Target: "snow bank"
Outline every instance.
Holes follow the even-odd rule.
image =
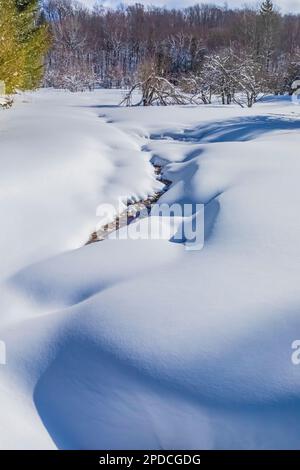
[[[110,92],[76,95],[41,92],[31,98],[32,102],[9,112],[7,137],[0,140],[1,157],[5,162],[5,181],[12,181],[3,192],[10,202],[11,226],[18,220],[16,206],[21,202],[34,228],[21,239],[7,226],[6,238],[1,241],[6,281],[2,283],[3,298],[1,338],[6,341],[9,358],[7,366],[0,368],[3,398],[6,408],[3,418],[8,430],[3,447],[115,448],[299,448],[300,414],[300,371],[291,361],[291,344],[300,331],[299,258],[300,223],[297,216],[300,199],[298,146],[300,142],[300,122],[296,107],[286,100],[269,100],[250,110],[218,106],[127,109],[107,105],[119,99]],[[125,191],[138,197],[156,188],[150,159],[164,163],[164,176],[174,182],[160,200],[170,203],[205,203],[205,245],[203,250],[190,252],[181,244],[165,240],[109,240],[72,251],[72,241],[83,244],[87,228],[95,223],[93,211],[98,201],[112,201]],[[40,141],[58,139],[63,150],[58,159],[57,144],[33,158],[29,169],[19,152],[33,145],[17,124],[23,112],[29,129],[33,120],[38,137],[51,121],[59,120],[52,139],[46,131]],[[33,203],[36,199],[50,211],[48,231]],[[44,185],[53,192],[54,204],[49,207],[39,182],[42,172]],[[21,427],[27,421],[27,440],[11,421],[12,414]],[[13,412],[11,403],[18,399],[7,392],[12,389],[23,398],[18,401],[19,408]],[[25,185],[26,175],[31,178],[32,195]],[[71,116],[64,133],[61,127],[67,116]],[[91,107],[91,103],[104,103],[102,108]],[[12,143],[12,136],[19,132],[21,137]],[[16,149],[7,160],[12,145]],[[58,174],[62,184],[56,186]],[[35,228],[39,226],[44,240]]]
[[[157,189],[152,167],[146,155],[141,152],[139,144],[124,133],[108,125],[103,118],[96,119],[102,112],[95,106],[95,96],[91,94],[75,94],[46,90],[21,98],[13,109],[0,114],[1,199],[0,216],[4,229],[0,234],[0,245],[6,247],[1,252],[0,277],[6,277],[24,266],[64,251],[81,247],[87,240],[97,224],[96,209],[99,204],[104,203],[116,204],[120,195],[125,198],[134,195],[138,200]]]

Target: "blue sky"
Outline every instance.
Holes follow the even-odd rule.
[[[151,4],[162,6],[167,6],[182,7],[191,5],[195,4],[198,0],[151,0],[147,1],[139,0],[128,0],[121,3],[132,4],[136,3]],[[276,0],[274,3],[280,8],[282,12],[296,12],[300,13],[300,0]],[[257,5],[261,2],[254,0],[247,1],[243,0],[228,0],[227,3],[229,7],[236,7],[241,6],[245,4],[250,5]],[[120,0],[96,0],[98,2],[106,6],[115,6],[122,2]],[[224,5],[224,0],[216,0],[212,2],[208,0],[203,3],[212,3],[220,5]],[[95,0],[80,0],[85,4],[90,6],[94,4]],[[200,1],[198,3],[202,3]]]

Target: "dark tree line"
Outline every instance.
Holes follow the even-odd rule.
[[[166,79],[171,87],[179,85],[182,91],[197,95],[204,102],[209,102],[212,94],[220,94],[224,103],[234,101],[237,91],[243,90],[248,105],[255,101],[258,94],[266,92],[283,93],[289,91],[293,81],[300,76],[300,15],[292,14],[282,15],[269,0],[265,0],[258,10],[249,8],[233,9],[204,4],[182,9],[169,9],[154,7],[145,7],[140,4],[110,10],[97,5],[91,12],[72,0],[45,0],[44,5],[44,18],[49,22],[52,36],[52,47],[47,59],[45,84],[77,90],[96,87],[127,87],[142,81],[140,77],[147,69],[151,76]]]

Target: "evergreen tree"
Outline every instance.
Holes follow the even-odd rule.
[[[39,9],[38,0],[17,0],[17,5],[19,24],[19,37],[18,39],[22,46],[24,57],[23,80],[22,89],[35,89],[39,84],[43,75],[43,56],[47,49],[49,40],[46,25],[41,23],[39,20]]]
[[[279,17],[277,12],[275,11],[273,3],[271,0],[264,0],[260,8],[258,19],[258,54],[262,62],[263,67],[267,73],[270,71],[270,67],[272,56],[273,56],[278,42],[279,32]]]
[[[274,11],[274,6],[272,1],[270,0],[265,0],[261,5],[260,9],[260,13],[263,15],[269,15],[273,13]]]
[[[5,82],[6,93],[13,93],[18,89],[22,90],[35,88],[39,83],[42,77],[43,69],[43,55],[47,49],[48,41],[48,35],[46,26],[39,23],[39,17],[38,0],[0,0],[0,81]]]
[[[18,33],[17,28],[17,11],[13,0],[0,0],[0,79],[5,85],[6,92],[9,93],[13,92],[16,88],[20,87],[22,82],[21,72],[23,67],[23,61],[20,44],[18,44],[17,37]]]

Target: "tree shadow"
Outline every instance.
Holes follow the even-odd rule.
[[[210,143],[251,141],[258,138],[266,133],[283,130],[290,131],[300,130],[300,119],[292,119],[284,117],[272,116],[255,116],[253,117],[240,117],[225,121],[221,121],[211,122],[207,124],[200,125],[193,129],[186,129],[182,132],[167,132],[162,135],[152,135],[151,138],[155,140],[166,139],[171,139],[176,141],[189,142],[206,142]]]

